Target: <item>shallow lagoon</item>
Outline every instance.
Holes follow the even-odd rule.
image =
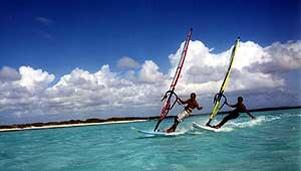
[[[301,109],[295,109],[289,110],[262,112],[255,112],[256,120],[250,121],[248,117],[243,114],[240,118],[225,125],[222,131],[218,133],[194,130],[190,124],[194,121],[202,123],[206,122],[208,116],[201,116],[191,117],[181,124],[179,131],[185,131],[186,133],[182,135],[170,137],[148,137],[133,130],[132,127],[139,129],[149,130],[153,128],[155,121],[121,124],[104,125],[81,127],[53,129],[24,131],[18,132],[4,132],[0,133],[0,170],[124,170],[237,170],[301,170]],[[167,120],[162,126],[163,128],[169,126],[173,120]],[[217,120],[221,120],[222,116],[218,116]]]

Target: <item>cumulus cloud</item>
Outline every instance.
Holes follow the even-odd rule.
[[[118,60],[117,65],[118,68],[125,69],[135,69],[139,67],[141,65],[138,62],[133,59],[129,57],[127,57],[125,56]]]
[[[4,111],[19,115],[23,115],[35,113],[37,111],[41,111],[43,108],[43,104],[47,103],[47,99],[43,101],[44,95],[45,90],[50,86],[50,84],[55,78],[53,74],[49,74],[45,71],[38,69],[36,70],[28,66],[23,66],[19,68],[18,77],[20,78],[7,81],[8,80],[0,80],[0,111]],[[14,69],[9,69],[10,72],[16,74]]]
[[[140,105],[150,106],[146,103],[151,103],[150,99],[156,94],[161,94],[154,86],[136,82],[120,77],[117,73],[111,72],[109,65],[104,65],[99,71],[92,73],[78,68],[74,69],[71,73],[62,77],[53,87],[49,87],[46,92],[46,97],[48,97],[48,110],[52,113],[58,113],[62,109],[68,113],[92,113],[99,112],[103,110],[110,112],[114,111],[115,108],[128,108],[128,106],[142,106]],[[144,90],[148,88],[148,92]]]
[[[27,89],[32,92],[43,90],[46,89],[51,82],[55,79],[55,76],[52,74],[48,74],[48,72],[44,71],[43,72],[40,68],[36,70],[28,66],[22,66],[21,68],[20,66],[19,72],[21,76],[21,80],[20,78],[19,83],[22,87],[28,88]]]
[[[35,69],[28,66],[21,66],[18,70],[8,67],[3,67],[0,71],[0,113],[8,113],[22,116],[40,114],[97,114],[101,117],[120,116],[127,116],[158,115],[161,97],[168,88],[177,66],[184,42],[174,54],[169,54],[170,68],[167,73],[161,73],[158,65],[154,61],[146,60],[138,69],[138,64],[130,58],[124,58],[118,61],[120,68],[135,69],[125,73],[112,72],[109,65],[104,65],[94,73],[78,68],[59,78],[57,82],[53,83],[55,76],[41,69]],[[301,41],[282,43],[275,43],[265,48],[254,42],[247,41],[241,43],[234,61],[232,75],[226,93],[233,102],[238,95],[243,95],[250,108],[301,104],[300,96],[301,50]],[[205,107],[205,111],[209,111],[212,105],[211,100],[213,96],[219,89],[228,65],[231,48],[221,53],[215,54],[199,40],[191,41],[183,70],[176,91],[182,97],[188,97],[189,93],[196,92],[200,101]]]
[[[15,69],[10,67],[4,66],[0,71],[0,81],[15,81],[20,79],[21,77],[21,76]]]
[[[288,71],[301,69],[301,45],[300,47],[301,41],[293,42],[291,41],[285,44],[282,44],[278,42],[272,44],[272,45],[262,49],[265,55],[262,55],[262,59],[263,60],[254,62],[253,64],[248,67],[250,71],[256,71],[266,73],[276,74],[288,72]]]
[[[142,66],[141,70],[139,74],[140,74],[140,79],[145,82],[152,83],[162,82],[163,78],[163,74],[157,70],[159,70],[159,67],[154,62],[150,60],[146,60]]]

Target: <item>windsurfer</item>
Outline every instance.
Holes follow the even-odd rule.
[[[181,122],[191,114],[193,109],[198,108],[196,109],[201,110],[203,107],[199,105],[197,101],[196,100],[196,95],[195,93],[191,93],[190,98],[184,101],[183,100],[179,98],[180,103],[185,104],[183,105],[187,104],[184,108],[184,110],[174,118],[174,122],[172,126],[165,131],[168,133],[175,132],[176,129],[179,123]]]
[[[247,109],[243,102],[243,97],[239,96],[237,99],[237,103],[233,105],[231,105],[227,103],[225,104],[228,105],[230,107],[235,108],[234,110],[229,113],[231,114],[229,114],[225,117],[223,119],[220,123],[214,126],[206,125],[217,129],[218,129],[222,127],[225,123],[232,119],[236,119],[239,115],[240,112],[247,112],[245,113],[253,119],[255,119],[255,118]]]

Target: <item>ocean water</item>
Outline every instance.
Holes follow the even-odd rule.
[[[126,171],[145,170],[160,170],[164,171],[173,170],[193,170],[197,171],[204,170],[283,170],[287,171],[292,170],[301,170],[301,109],[290,110],[259,112],[253,114],[258,118],[252,122],[244,113],[236,121],[231,121],[218,133],[213,132],[199,131],[192,128],[191,123],[195,121],[202,123],[206,122],[207,116],[190,117],[185,122],[180,125],[179,131],[186,132],[182,135],[165,137],[149,137],[137,132],[130,128],[134,127],[138,129],[149,130],[153,128],[155,121],[151,121],[135,123],[105,125],[81,127],[13,132],[4,132],[0,133],[0,170],[5,171],[28,170],[32,171],[49,170],[118,170]],[[167,120],[162,126],[162,128],[169,126],[173,120]],[[218,116],[217,120],[221,120],[222,116]]]

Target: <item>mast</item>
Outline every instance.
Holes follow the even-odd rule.
[[[177,69],[173,78],[173,80],[170,86],[170,90],[174,90],[180,76],[180,74],[182,70],[184,62],[185,61],[188,48],[190,40],[191,40],[192,34],[192,28],[191,28],[186,38],[186,39],[183,50],[181,54],[181,56]]]
[[[181,57],[179,62],[174,76],[169,89],[165,94],[165,95],[162,100],[163,101],[164,99],[164,103],[161,109],[160,118],[155,127],[154,131],[156,131],[158,127],[162,120],[166,117],[169,112],[173,107],[176,101],[175,100],[171,106],[171,99],[174,95],[177,97],[174,91],[178,82],[183,66],[185,61],[188,49],[189,43],[191,39],[192,35],[192,27],[187,35],[183,49],[182,54],[181,52]]]
[[[222,97],[226,98],[223,93],[224,93],[225,90],[230,78],[230,74],[231,72],[234,59],[235,55],[239,45],[240,37],[238,37],[235,42],[234,46],[231,53],[229,65],[225,76],[222,84],[220,88],[219,93],[216,94],[217,98],[216,97],[215,103],[208,121],[206,124],[206,126],[209,126],[212,119],[216,116],[218,112],[221,108],[221,106],[223,106],[220,102]]]

